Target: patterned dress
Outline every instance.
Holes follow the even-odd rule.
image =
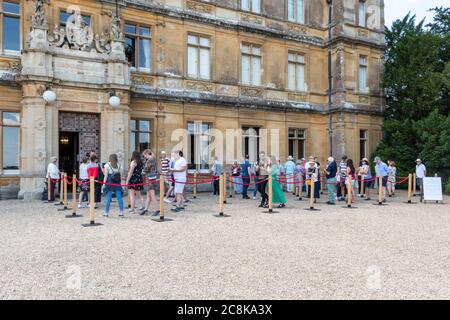
[[[134,169],[131,177],[129,181],[129,183],[130,185],[135,184],[142,184],[143,182],[142,171],[143,167],[141,163],[139,163]],[[138,191],[143,190],[143,186],[141,185],[137,186],[129,186],[128,189],[136,190]]]

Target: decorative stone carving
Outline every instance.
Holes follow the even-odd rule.
[[[186,3],[186,7],[187,9],[201,12],[209,14],[212,14],[214,9],[214,7],[210,5],[205,4],[190,0],[187,0]]]
[[[20,72],[21,68],[21,64],[20,61],[16,60],[2,60],[4,61],[0,61],[0,70],[8,70],[6,71],[17,73],[15,72]]]
[[[46,127],[46,123],[44,119],[38,119],[35,123],[35,128],[40,131],[44,130]]]
[[[308,35],[308,28],[304,26],[296,24],[289,23],[288,26],[289,30],[293,32],[306,35],[307,33]]]
[[[32,18],[32,27],[38,29],[43,29],[47,30],[48,28],[47,18],[45,12],[44,4],[44,0],[36,0],[35,5],[35,12]]]
[[[359,96],[359,103],[366,104],[370,104],[370,97],[368,96]]]
[[[263,18],[258,16],[246,13],[241,13],[241,20],[246,22],[258,24],[263,24],[264,21]]]
[[[368,38],[369,36],[369,31],[365,29],[358,29],[357,32],[357,36],[360,37]]]
[[[125,127],[123,123],[119,123],[117,126],[115,131],[119,134],[123,134],[125,131]]]
[[[39,161],[44,161],[47,157],[46,152],[47,151],[39,149],[41,150],[36,150],[35,158]]]
[[[301,102],[306,102],[308,97],[307,93],[291,92],[289,93],[288,94],[288,100],[292,101]]]
[[[263,98],[264,96],[264,90],[263,88],[245,87],[241,87],[240,92],[242,96],[255,97],[259,98]]]
[[[153,77],[140,74],[133,74],[131,78],[132,80],[132,84],[134,85],[153,86],[154,86],[155,79]]]
[[[123,34],[121,31],[121,21],[119,16],[117,12],[112,19],[111,26],[111,40],[116,41],[123,41]]]
[[[212,92],[214,91],[214,85],[210,83],[194,81],[186,81],[186,86],[185,84],[186,89],[191,90],[197,91]]]
[[[79,11],[74,11],[72,15],[67,20],[65,29],[63,28],[59,28],[57,24],[48,38],[51,45],[55,47],[60,47],[64,46],[75,50],[88,51],[96,50],[100,53],[109,53],[111,50],[111,46],[103,33],[94,35],[93,28],[85,23],[81,14]]]

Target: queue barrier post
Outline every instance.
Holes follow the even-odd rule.
[[[413,190],[413,174],[410,173],[408,176],[408,198],[406,202],[404,203],[411,204],[416,204],[416,202],[412,202]]]
[[[363,175],[361,175],[361,197],[364,197],[365,195],[366,190],[365,189],[365,181],[366,183],[365,178],[367,178]]]
[[[298,199],[299,201],[303,201],[302,195],[303,193],[303,184],[304,180],[303,175],[300,171],[299,176],[299,184]]]
[[[196,199],[197,197],[197,173],[195,170],[194,175],[194,179],[193,194],[193,199]]]
[[[50,175],[47,180],[47,183],[48,187],[47,185],[48,195],[48,202],[51,202],[51,180]]]
[[[75,173],[72,177],[72,213],[73,214],[64,216],[67,218],[71,218],[82,217],[82,215],[77,215],[77,201],[76,197],[77,191],[77,181]]]
[[[66,211],[68,208],[67,189],[67,173],[62,173],[61,184],[62,195],[61,196],[63,207],[62,209],[58,209],[58,211]]]
[[[315,200],[314,196],[315,190],[315,185],[314,181],[315,177],[315,174],[312,174],[310,180],[309,180],[311,185],[310,186],[310,199],[309,204],[310,202],[310,207],[304,210],[313,211],[320,211],[320,209],[316,209],[314,206]]]
[[[165,185],[164,176],[160,174],[159,185],[159,218],[153,219],[153,221],[158,222],[163,222],[172,221],[172,219],[169,219],[165,217],[164,197],[165,189]]]
[[[233,196],[233,181],[232,174],[230,174],[230,179],[228,180],[229,190],[229,198],[232,198]],[[225,186],[227,186],[227,179],[225,181]],[[225,177],[227,178],[227,177],[227,173]]]
[[[225,176],[226,178],[226,173],[222,173],[219,178],[219,214],[214,216],[219,218],[230,217],[229,215],[224,214],[224,205],[226,202],[226,183]]]
[[[103,225],[100,223],[96,223],[95,220],[95,205],[94,196],[95,182],[94,177],[90,177],[90,191],[89,200],[90,204],[89,209],[89,220],[90,220],[88,224],[82,224],[83,227],[87,227],[98,226]]]
[[[63,183],[64,173],[62,172],[60,173],[59,186],[59,203],[55,204],[55,206],[57,206],[64,205],[63,198],[64,189]]]

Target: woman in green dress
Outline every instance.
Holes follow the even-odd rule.
[[[270,168],[269,172],[272,177],[272,192],[273,196],[272,203],[279,204],[278,208],[282,208],[286,207],[286,199],[281,186],[277,179],[278,168],[275,156],[271,156],[270,159]]]

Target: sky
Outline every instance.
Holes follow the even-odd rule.
[[[416,14],[416,22],[421,21],[421,19],[426,18],[426,23],[431,22],[433,15],[431,12],[427,12],[428,9],[441,6],[446,7],[450,7],[450,0],[385,0],[385,23],[387,27],[391,27],[392,24],[395,20],[403,18],[410,10],[414,14]]]

